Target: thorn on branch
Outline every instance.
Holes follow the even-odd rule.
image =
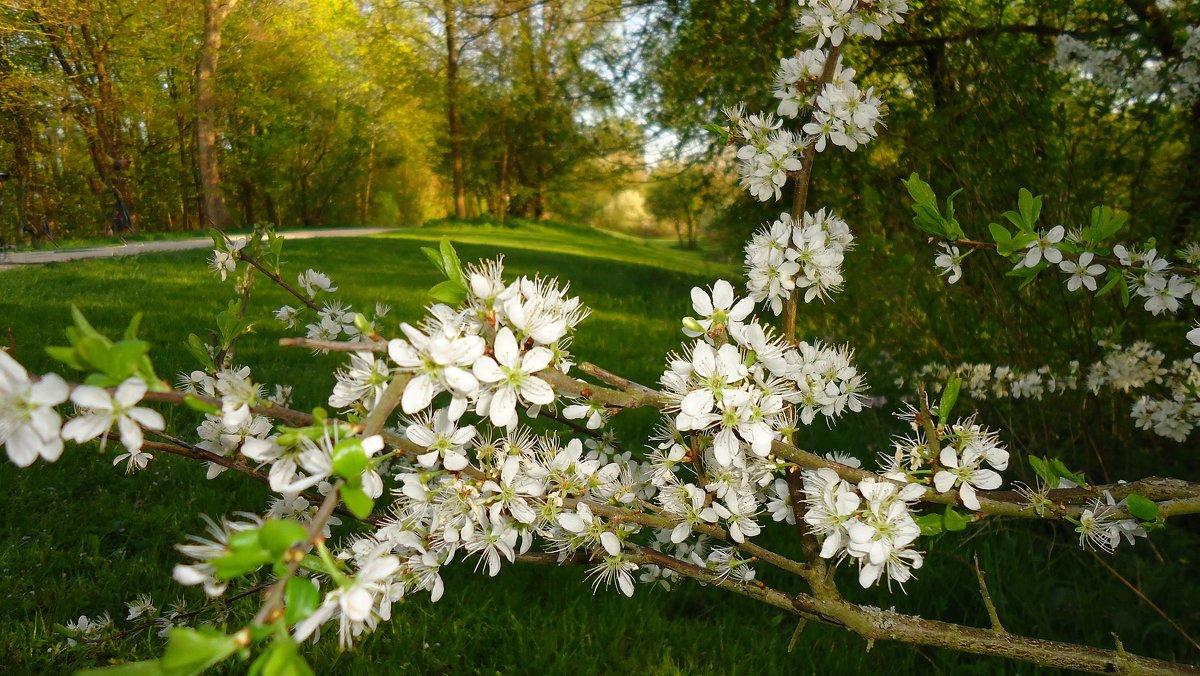
[[[980,566],[977,553],[973,557],[975,570],[980,590],[981,596],[990,620],[991,626],[993,631],[999,634],[1008,634],[1002,625],[986,584],[985,575]]]
[[[802,617],[798,622],[796,627],[789,641],[787,648],[788,653],[792,652],[801,634],[808,623],[808,619]]]

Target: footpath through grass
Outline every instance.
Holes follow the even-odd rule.
[[[435,605],[422,593],[393,608],[393,619],[351,653],[338,653],[334,629],[310,651],[316,673],[742,674],[895,672],[1008,673],[1013,663],[887,644],[868,650],[861,640],[821,625],[807,628],[790,655],[786,647],[796,625],[793,617],[728,593],[687,584],[672,592],[640,587],[632,600],[604,590],[593,596],[581,569],[507,565],[495,580],[473,574],[474,559],[460,560],[446,575],[446,595]],[[200,516],[265,510],[266,489],[231,472],[206,483],[203,466],[173,457],[157,457],[144,472],[128,477],[111,465],[115,452],[69,446],[60,462],[20,470],[0,461],[3,508],[0,513],[0,674],[68,673],[80,667],[153,657],[163,642],[148,630],[121,641],[67,649],[53,625],[109,611],[123,628],[126,602],[147,591],[161,607],[183,596],[191,609],[204,602],[201,594],[175,586],[169,572],[179,558],[172,546],[203,527]],[[414,241],[451,233],[465,262],[504,252],[508,275],[546,273],[572,280],[572,291],[596,310],[579,331],[574,353],[645,383],[656,380],[667,352],[679,346],[679,318],[689,310],[688,290],[734,271],[703,262],[697,254],[576,229],[446,226],[366,238],[288,242],[284,255],[292,275],[310,266],[328,273],[339,287],[338,298],[364,309],[377,301],[392,304],[391,326],[420,317],[425,290],[439,280]],[[987,624],[968,563],[978,550],[1007,628],[1046,637],[1110,644],[1109,630],[1118,630],[1127,648],[1166,658],[1187,658],[1177,634],[1140,607],[1127,621],[1108,609],[1137,601],[1067,541],[1049,556],[1047,544],[1063,534],[1049,527],[1016,536],[991,523],[966,538],[928,544],[927,566],[905,595],[881,590],[859,593],[847,572],[842,585],[860,601],[948,620]],[[103,331],[115,334],[137,310],[146,312],[142,335],[153,344],[155,365],[164,378],[193,367],[181,343],[191,331],[203,332],[231,295],[205,266],[205,250],[32,267],[0,272],[0,334],[16,358],[38,374],[55,367],[41,347],[60,342],[74,303]],[[259,279],[252,312],[263,319],[241,345],[242,362],[253,366],[257,382],[292,384],[298,409],[324,404],[339,357],[275,347],[285,332],[269,315],[289,298]],[[883,439],[894,426],[885,413],[868,412],[833,431],[815,428],[806,443],[819,450],[860,448],[867,438]],[[1122,570],[1171,613],[1182,613],[1195,593],[1178,592],[1187,570],[1167,570],[1142,578],[1138,561]],[[620,415],[620,436],[631,445],[655,423],[648,411]],[[192,437],[198,416],[190,411],[165,410],[173,433]],[[790,527],[772,526],[763,537],[795,554]],[[227,610],[231,627],[251,616],[257,603],[248,598]],[[766,582],[794,589],[796,584],[763,569]],[[1161,543],[1169,562],[1176,545]]]

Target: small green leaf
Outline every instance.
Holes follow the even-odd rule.
[[[420,250],[442,275],[446,275],[446,271],[444,267],[444,263],[441,255],[438,250],[428,247],[421,247]]]
[[[141,322],[143,318],[143,313],[139,312],[133,316],[123,336],[125,341],[136,341]]]
[[[285,632],[281,632],[276,637],[269,648],[260,655],[251,666],[248,676],[313,676],[313,672],[300,654],[296,642]]]
[[[363,336],[370,336],[374,333],[375,328],[363,314],[359,313],[355,313],[353,317],[354,325]]]
[[[98,332],[87,320],[77,306],[72,305],[71,310],[75,325],[81,335],[93,338],[102,342],[109,343],[109,339]]]
[[[448,237],[444,236],[440,243],[440,250],[444,265],[444,271],[450,281],[455,282],[465,289],[466,283],[459,258]]]
[[[909,179],[902,181],[909,194],[916,203],[936,208],[937,204],[937,199],[935,194],[930,185],[922,180],[917,172],[915,172],[910,175]]]
[[[272,519],[265,522],[259,530],[259,540],[262,546],[272,554],[273,558],[278,558],[296,543],[304,541],[308,538],[308,532],[306,528],[294,521],[278,519]]]
[[[1137,493],[1131,493],[1126,498],[1126,508],[1129,513],[1140,520],[1152,522],[1157,520],[1159,515],[1159,508],[1157,503]]]
[[[219,230],[215,228],[209,228],[207,233],[214,243],[214,249],[222,251],[227,251],[227,244],[223,233]]]
[[[159,662],[163,671],[172,674],[198,674],[232,656],[238,649],[238,644],[235,638],[208,627],[204,627],[198,630],[186,628],[174,628],[170,630],[167,648]]]
[[[334,446],[332,453],[332,469],[335,474],[348,479],[356,479],[367,469],[367,455],[360,439],[352,438],[342,440]]]
[[[1028,461],[1035,473],[1045,481],[1046,485],[1052,488],[1057,487],[1059,476],[1043,458],[1032,455],[1028,457]]]
[[[1020,213],[1024,228],[1029,231],[1034,230],[1037,221],[1040,215],[1042,200],[1041,196],[1034,197],[1029,190],[1022,188],[1019,192],[1018,208]]]
[[[463,285],[451,280],[447,280],[436,285],[429,291],[429,295],[433,298],[449,305],[456,306],[462,303],[467,298],[466,289]]]
[[[192,333],[184,344],[189,353],[207,369],[211,371],[213,368],[213,362],[211,357],[202,340],[196,334]]]
[[[916,518],[915,521],[920,528],[922,536],[932,536],[940,534],[945,530],[943,526],[943,518],[942,514],[932,513],[930,514],[925,514]]]
[[[1101,297],[1111,292],[1123,278],[1121,271],[1116,268],[1110,268],[1108,271],[1106,283],[1095,293],[1096,297]]]
[[[952,506],[947,506],[944,515],[943,525],[947,531],[955,532],[964,530],[970,521],[970,518],[959,513]]]
[[[989,223],[989,230],[993,238],[997,245],[999,251],[1003,252],[1003,248],[1007,246],[1013,235],[1002,225],[998,223]]]
[[[942,424],[948,424],[949,416],[959,395],[962,383],[962,379],[956,375],[950,377],[943,390],[938,412],[939,417]]]
[[[214,569],[218,580],[230,580],[254,572],[273,559],[271,553],[261,547],[247,547],[235,550],[224,556],[211,560]]]
[[[320,603],[320,590],[311,580],[299,577],[294,577],[287,582],[286,589],[285,622],[290,626],[310,616]]]
[[[1085,477],[1081,474],[1076,473],[1072,471],[1058,458],[1047,459],[1051,466],[1059,476],[1065,478],[1079,486],[1086,487],[1089,485]]]
[[[213,404],[205,401],[191,393],[184,395],[184,403],[193,410],[203,413],[216,415],[220,412],[220,408]]]
[[[75,370],[86,370],[87,366],[79,357],[77,351],[74,347],[56,346],[48,346],[44,349],[50,357],[62,363]]]
[[[341,498],[349,510],[356,518],[363,519],[370,515],[374,505],[374,500],[365,494],[361,487],[361,482],[356,479],[353,483],[347,482],[340,490]]]

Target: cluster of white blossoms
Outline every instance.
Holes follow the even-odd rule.
[[[1161,54],[1154,54],[1148,58],[1143,54],[1132,54],[1082,41],[1069,35],[1061,35],[1056,38],[1056,53],[1051,65],[1057,70],[1094,83],[1102,89],[1143,100],[1167,98],[1182,105],[1191,105],[1200,95],[1200,26],[1186,26],[1186,37],[1176,59],[1164,60]]]
[[[760,201],[778,200],[789,174],[803,170],[802,154],[811,146],[817,152],[824,152],[829,143],[853,151],[876,137],[885,106],[870,87],[863,91],[852,81],[856,70],[842,67],[839,54],[834,64],[827,64],[831,51],[837,51],[845,38],[861,36],[879,39],[886,28],[902,21],[908,8],[905,0],[881,0],[877,2],[859,2],[855,0],[807,0],[802,7],[797,29],[817,37],[817,48],[798,52],[794,57],[782,58],[774,79],[773,96],[778,99],[777,114],[785,119],[796,119],[802,112],[811,111],[811,115],[798,131],[783,129],[783,120],[770,113],[747,114],[744,105],[724,108],[729,137],[739,145],[737,152],[741,185]],[[829,65],[829,79],[822,80]],[[823,48],[827,40],[832,47]]]
[[[1022,253],[1013,254],[1015,272],[1055,266],[1066,275],[1067,290],[1074,292],[1084,289],[1098,294],[1107,292],[1116,284],[1123,284],[1132,302],[1140,302],[1144,310],[1155,316],[1179,313],[1186,308],[1200,306],[1200,244],[1190,242],[1176,252],[1185,265],[1176,266],[1153,246],[1142,248],[1121,243],[1101,252],[1103,259],[1086,249],[1082,230],[1068,231],[1062,224],[1039,232]],[[1133,416],[1139,427],[1182,442],[1200,421],[1200,397],[1196,396],[1197,368],[1187,360],[1176,361],[1164,374],[1156,371],[1166,358],[1146,343],[1136,343],[1128,349],[1101,343],[1109,350],[1103,359],[1090,367],[1085,384],[1094,393],[1106,386],[1125,392],[1153,383],[1162,386],[1163,396],[1143,396],[1133,406]],[[963,365],[955,369],[968,380],[979,383],[969,390],[981,397],[989,386],[996,397],[1039,398],[1046,393],[1075,389],[1081,384],[1076,363],[1068,372],[1057,376],[1047,367],[1020,373],[999,366],[993,374],[986,365]],[[961,278],[964,255],[950,242],[941,242],[942,251],[935,259],[935,268],[953,284]],[[1200,324],[1185,335],[1192,349],[1200,348]],[[944,365],[931,365],[916,377],[947,372]],[[1190,360],[1200,364],[1200,350]],[[1108,280],[1102,288],[1099,279],[1106,274]],[[1110,273],[1109,265],[1121,273]]]
[[[833,469],[823,469],[804,472],[805,512],[804,520],[822,542],[820,556],[827,559],[848,557],[858,563],[860,585],[865,588],[873,585],[885,576],[889,585],[894,581],[903,586],[923,564],[923,555],[911,547],[921,532],[911,510],[911,503],[924,494],[924,487],[918,484],[903,485],[867,477],[855,485],[843,480]]]
[[[1123,271],[1124,281],[1132,295],[1140,299],[1145,310],[1154,315],[1178,312],[1185,303],[1200,307],[1200,284],[1196,283],[1197,267],[1200,263],[1200,244],[1188,244],[1177,253],[1189,267],[1178,269],[1153,247],[1140,250],[1120,243],[1112,247],[1111,256],[1100,260],[1093,251],[1077,251],[1083,246],[1081,230],[1067,231],[1063,225],[1057,225],[1047,231],[1038,231],[1037,238],[1026,246],[1024,253],[1015,255],[1014,270],[1033,269],[1040,265],[1055,266],[1066,276],[1067,290],[1075,292],[1083,288],[1093,292],[1099,291],[1098,280],[1114,264]],[[935,259],[935,268],[953,284],[961,278],[964,255],[959,252],[959,248],[947,242],[941,242],[942,251]]]
[[[715,460],[720,467],[745,467],[747,447],[756,457],[767,457],[775,440],[794,424],[786,412],[788,405],[798,408],[802,422],[808,425],[818,413],[834,420],[848,410],[861,411],[865,382],[852,364],[849,349],[804,343],[791,346],[753,318],[748,319],[744,313],[725,313],[719,305],[736,308],[731,286],[722,279],[713,285],[711,301],[707,290],[693,288],[693,309],[705,316],[696,323],[707,327],[700,339],[686,346],[682,354],[669,356],[668,368],[659,379],[671,404],[668,410],[678,410],[673,422],[678,431],[711,434]]]
[[[882,32],[894,24],[903,24],[903,16],[909,8],[905,0],[881,0],[861,3],[857,0],[802,0],[803,9],[797,27],[799,32],[812,34],[817,40],[817,46],[822,47],[827,39],[833,46],[838,46],[848,37],[860,36],[881,39]]]
[[[799,171],[802,166],[800,155],[804,149],[805,141],[800,135],[781,129],[782,121],[770,113],[745,115],[743,106],[726,109],[725,113],[742,144],[737,151],[741,184],[759,201],[778,200],[789,173]]]
[[[1041,400],[1046,397],[1081,390],[1096,394],[1106,390],[1132,396],[1131,417],[1139,428],[1179,442],[1183,442],[1200,423],[1200,399],[1195,394],[1200,385],[1200,363],[1195,358],[1168,360],[1165,354],[1146,341],[1136,341],[1126,346],[1103,340],[1099,345],[1106,350],[1103,357],[1085,368],[1077,361],[1070,362],[1066,368],[1057,370],[1045,365],[1035,369],[1025,370],[987,364],[962,364],[952,367],[942,364],[927,364],[911,377],[912,381],[934,386],[956,376],[962,379],[962,391],[974,400],[1019,399]],[[1200,327],[1188,333],[1195,345],[1200,346]],[[899,376],[894,383],[901,387],[910,379]]]
[[[845,221],[822,208],[816,214],[805,213],[800,224],[796,224],[789,213],[782,213],[779,219],[757,230],[745,248],[745,267],[747,272],[749,296],[755,303],[765,303],[776,316],[781,313],[785,302],[797,287],[805,289],[804,300],[809,303],[815,298],[825,299],[832,293],[840,289],[843,279],[841,268],[845,252],[852,247],[853,237]]]

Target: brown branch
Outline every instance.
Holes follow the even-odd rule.
[[[1197,667],[1134,655],[1122,650],[1108,650],[1075,644],[1044,640],[986,629],[931,620],[868,606],[860,606],[838,598],[823,599],[805,594],[791,595],[756,582],[746,583],[724,578],[710,570],[646,547],[630,546],[634,553],[626,558],[634,562],[660,566],[701,582],[743,595],[811,620],[815,620],[854,632],[869,641],[887,640],[1030,662],[1038,665],[1098,673],[1200,674]]]
[[[288,283],[277,273],[268,269],[255,257],[238,252],[237,257],[249,264],[307,306],[310,310],[317,311],[320,309],[316,303],[302,294]]]

